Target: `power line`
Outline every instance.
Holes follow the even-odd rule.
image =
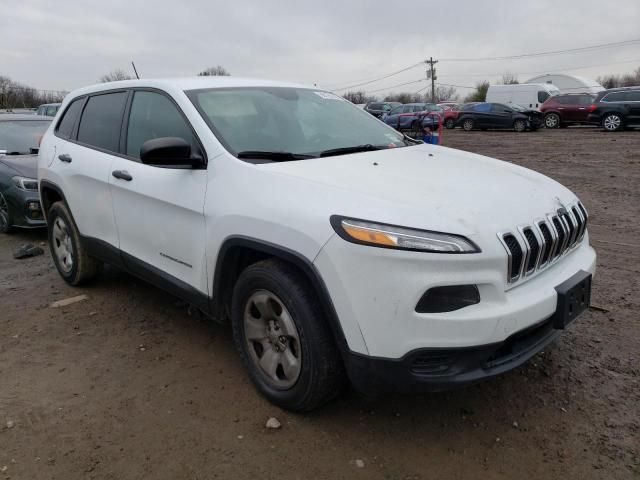
[[[385,75],[371,80],[356,84],[337,88],[331,89],[335,91],[347,90],[353,88],[370,84],[390,77],[409,70],[424,64],[424,62],[422,61],[415,64],[409,66],[402,69]]]
[[[369,90],[364,93],[373,93],[385,90],[387,90],[411,84],[419,83],[427,80],[423,78],[416,80],[407,82],[380,88],[373,90]]]
[[[442,58],[441,61],[458,62],[491,61],[496,60],[502,60],[517,59],[567,54],[596,50],[629,45],[635,44],[640,42],[640,38],[608,43],[570,49],[541,52],[514,55],[490,57],[468,58]]]
[[[640,43],[640,38],[621,41],[576,48],[542,52],[530,53],[515,55],[490,57],[470,58],[442,58],[438,61],[453,62],[470,62],[481,61],[502,60],[532,58],[557,55],[577,53],[609,48],[614,47],[625,46]],[[378,77],[361,81],[356,81],[348,82],[353,84],[348,86],[332,88],[332,90],[339,91],[345,90],[371,84],[417,67],[426,63],[426,61],[421,61],[397,71]],[[589,67],[575,67],[578,68],[591,68]],[[536,74],[542,72],[532,72]],[[627,64],[632,62],[623,62]],[[494,74],[485,74],[489,76]]]

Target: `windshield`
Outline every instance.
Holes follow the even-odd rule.
[[[225,88],[188,91],[187,94],[217,137],[233,155],[243,152],[284,152],[296,155],[320,156],[324,152],[361,146],[387,148],[407,146],[404,136],[382,123],[366,112],[332,93],[321,91],[283,87],[250,87],[246,88]]]
[[[50,124],[50,120],[11,120],[7,121],[0,121],[0,151],[9,155],[16,155],[33,153],[37,153],[40,139]]]

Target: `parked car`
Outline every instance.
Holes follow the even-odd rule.
[[[420,124],[424,127],[436,127],[438,124],[438,115],[427,115],[430,113],[443,113],[442,107],[431,103],[411,103],[398,106],[393,109],[388,113],[382,116],[382,120],[387,124],[399,130],[414,130],[418,128]],[[416,115],[411,115],[413,113]]]
[[[531,109],[526,109],[515,104],[508,105],[497,103],[479,103],[467,109],[460,111],[455,125],[461,127],[468,132],[475,129],[485,130],[492,129],[511,129],[518,132],[531,131],[535,131],[543,125],[543,116],[539,111]]]
[[[444,125],[447,129],[451,129],[455,128],[457,120],[462,110],[469,109],[479,102],[474,102],[470,103],[460,104],[455,105],[448,109],[445,109],[443,116]]]
[[[560,94],[560,90],[555,85],[543,83],[544,84],[520,84],[498,85],[491,85],[487,91],[486,102],[493,103],[498,103],[510,105],[514,104],[526,108],[537,110],[549,97]]]
[[[37,176],[37,155],[39,141],[51,123],[51,119],[38,118],[31,114],[0,114],[0,233],[6,233],[15,227],[31,228],[45,226],[39,199]]]
[[[49,228],[49,243],[55,267],[66,282],[78,286],[96,277],[103,262],[111,263],[178,296],[215,318],[231,323],[235,345],[255,387],[276,405],[295,411],[308,411],[339,395],[347,377],[357,389],[367,392],[444,389],[494,376],[518,366],[546,347],[588,306],[596,255],[588,241],[586,210],[574,194],[554,180],[511,163],[413,141],[331,92],[287,83],[226,77],[201,77],[190,79],[134,80],[101,84],[69,93],[56,120],[44,136],[38,158],[40,193]]]
[[[602,126],[607,131],[618,131],[628,127],[640,127],[640,86],[634,87],[626,87],[606,90],[598,94],[590,108],[588,120]]]
[[[595,95],[583,93],[581,94],[565,94],[553,96],[546,100],[539,110],[544,114],[544,122],[546,128],[559,128],[574,124],[587,124],[591,123],[588,118]]]
[[[43,104],[38,107],[35,113],[36,115],[54,117],[60,107],[61,103],[52,103],[48,104]]]
[[[364,108],[364,110],[378,118],[382,117],[382,115],[389,112],[394,108],[403,104],[396,102],[369,102]]]

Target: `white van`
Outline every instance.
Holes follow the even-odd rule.
[[[486,102],[508,104],[513,103],[526,108],[539,109],[543,102],[547,100],[550,96],[558,95],[560,91],[557,87],[551,84],[515,84],[511,85],[491,85],[488,90],[486,98]]]

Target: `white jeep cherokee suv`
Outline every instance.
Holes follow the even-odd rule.
[[[59,273],[71,286],[87,282],[99,273],[103,262],[115,265],[186,300],[213,317],[230,321],[236,346],[256,388],[277,405],[296,411],[311,410],[337,395],[347,379],[361,391],[443,389],[492,376],[518,366],[549,344],[588,304],[596,257],[587,239],[587,211],[572,192],[545,176],[506,162],[411,140],[338,96],[320,89],[285,83],[223,77],[194,79],[138,80],[109,83],[76,90],[68,96],[40,145],[38,177],[42,204],[48,221],[50,249]]]

